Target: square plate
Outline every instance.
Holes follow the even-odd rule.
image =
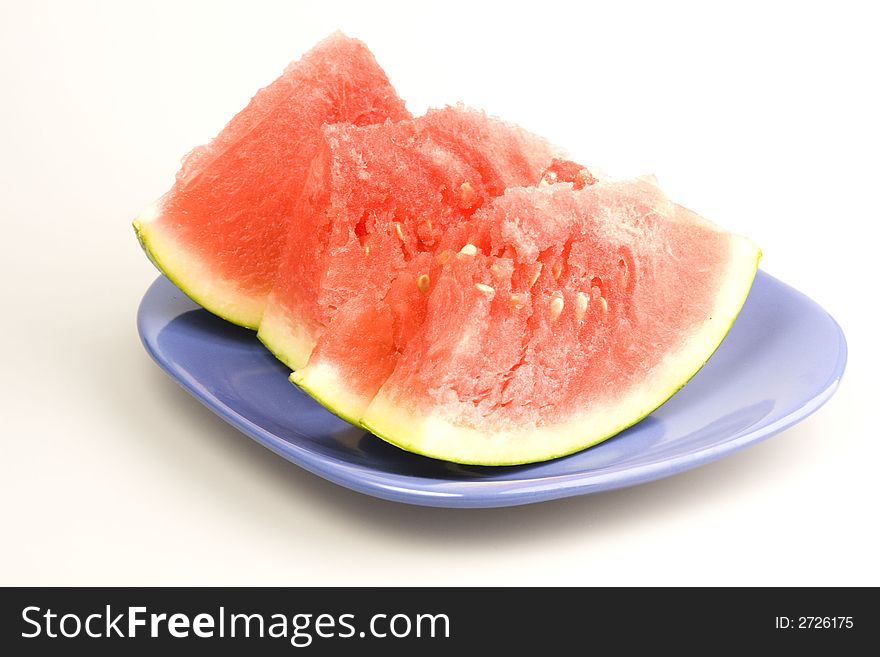
[[[619,488],[658,479],[716,460],[795,424],[819,408],[836,390],[846,364],[846,341],[838,324],[814,301],[760,270],[744,307],[725,340],[699,373],[667,402],[642,421],[601,444],[569,456],[538,464],[502,467],[468,466],[440,461],[405,452],[336,417],[288,381],[289,370],[265,349],[252,331],[232,325],[200,308],[164,277],[159,277],[146,292],[138,312],[138,330],[148,352],[174,380],[219,416],[255,440],[303,468],[353,490],[398,502],[445,507],[494,507],[516,505]]]

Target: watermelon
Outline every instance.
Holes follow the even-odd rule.
[[[257,335],[275,354],[297,372],[294,379],[342,416],[356,421],[394,368],[397,358],[423,321],[433,275],[439,266],[438,247],[488,201],[502,194],[508,186],[537,185],[545,174],[551,177],[567,166],[545,140],[477,111],[459,106],[433,110],[415,120],[364,127],[347,125],[325,126],[323,146],[319,148],[295,213],[302,230],[292,231]],[[327,371],[345,379],[346,385],[323,379]]]
[[[724,338],[745,300],[755,274],[761,252],[747,239],[728,233],[693,212],[670,201],[651,178],[621,182],[600,182],[577,189],[571,184],[511,189],[472,217],[468,243],[437,273],[422,323],[397,360],[395,368],[358,421],[375,434],[407,450],[447,460],[472,464],[505,465],[540,461],[568,454],[606,439],[647,415],[672,395],[698,371]]]
[[[196,148],[185,158],[172,189],[134,221],[136,233],[151,260],[188,295],[210,311],[237,324],[257,328],[289,233],[295,227],[292,209],[302,191],[308,171],[321,138],[322,125],[340,122],[365,125],[411,117],[381,68],[364,44],[338,33],[321,42],[299,60],[291,64],[276,81],[259,91],[245,108],[209,144]]]
[[[258,337],[294,371],[290,379],[333,411],[402,449],[466,464],[507,465],[540,461],[575,452],[610,437],[657,408],[696,373],[721,342],[746,299],[761,253],[749,240],[730,233],[667,198],[652,178],[612,182],[565,158],[539,136],[462,106],[443,108],[413,120],[365,45],[337,33],[318,45],[257,95],[212,142],[187,156],[171,190],[133,222],[150,259],[184,291],[210,311],[245,327],[259,328]]]

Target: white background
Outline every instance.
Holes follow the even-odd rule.
[[[0,584],[880,584],[878,521],[877,348],[878,98],[877,20],[857,3],[708,3],[643,5],[617,2],[439,3],[3,2],[0,6],[0,194],[2,293],[0,416]],[[136,305],[157,273],[140,252],[129,221],[169,186],[183,153],[212,137],[251,95],[318,40],[338,27],[366,41],[413,112],[459,100],[513,120],[568,148],[579,159],[617,173],[655,172],[671,196],[762,246],[764,269],[813,297],[841,323],[849,340],[850,361],[841,389],[824,408],[795,428],[720,462],[665,480],[616,492],[511,509],[467,511],[409,507],[348,492],[284,461],[224,424],[165,376],[143,351],[135,329]]]

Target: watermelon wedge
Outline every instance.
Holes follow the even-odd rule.
[[[410,121],[364,127],[326,126],[323,144],[315,157],[301,201],[295,212],[302,229],[292,233],[257,335],[275,355],[297,371],[296,380],[342,416],[356,421],[394,368],[398,356],[423,322],[432,278],[440,266],[439,250],[479,208],[511,186],[538,184],[550,165],[561,166],[547,142],[518,128],[464,107],[447,107]],[[345,387],[322,379],[324,371],[347,372]]]
[[[185,158],[173,188],[134,221],[135,232],[149,257],[175,284],[206,309],[234,323],[251,328],[258,327],[288,234],[294,227],[293,206],[301,194],[308,170],[321,138],[323,124],[342,122],[364,125],[407,119],[410,115],[365,44],[337,33],[321,42],[299,60],[291,64],[277,80],[257,93],[245,109],[238,113],[211,143],[197,148]]]
[[[424,322],[397,361],[396,367],[359,421],[378,436],[405,449],[443,459],[472,464],[503,465],[541,461],[575,452],[612,436],[650,413],[683,386],[705,363],[727,333],[744,302],[756,272],[760,251],[749,240],[729,233],[666,198],[653,181],[645,179],[626,182],[601,182],[577,191],[567,184],[509,190],[470,222],[480,247],[474,254],[459,253],[444,266],[429,297]]]

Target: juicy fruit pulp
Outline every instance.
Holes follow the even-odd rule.
[[[299,197],[321,135],[322,124],[342,122],[364,125],[408,118],[408,112],[364,43],[337,33],[317,45],[299,61],[292,63],[276,81],[256,94],[248,106],[237,115],[210,144],[194,149],[185,159],[172,189],[135,221],[135,229],[150,258],[178,286],[207,309],[235,323],[255,329],[259,323],[288,234],[296,227],[292,208]]]
[[[259,330],[259,338],[281,359],[297,371],[295,380],[328,403],[340,416],[357,419],[395,366],[397,358],[422,323],[432,279],[440,265],[435,256],[443,243],[482,206],[511,186],[538,184],[554,153],[544,140],[476,111],[451,106],[411,121],[365,127],[329,126],[324,129],[325,140],[314,161],[297,212],[302,230],[292,234]],[[328,367],[344,376],[344,385],[320,379]]]

